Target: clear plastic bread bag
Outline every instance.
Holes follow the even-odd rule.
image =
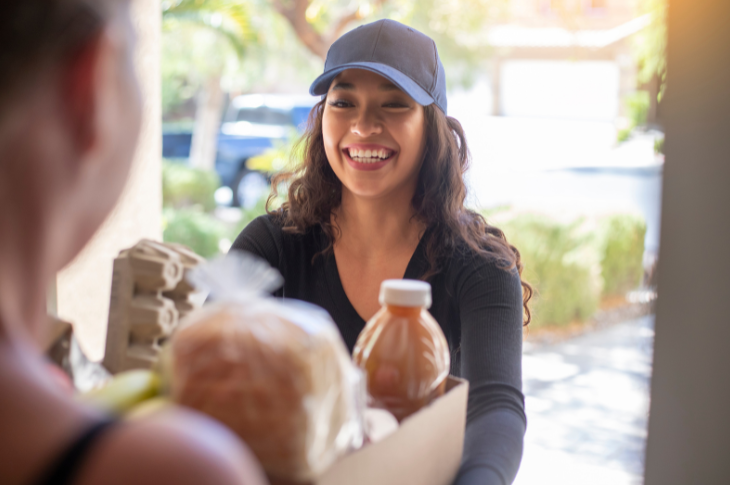
[[[213,302],[187,316],[171,340],[169,354],[170,391],[174,400],[218,419],[238,434],[253,451],[270,477],[296,481],[308,481],[320,475],[340,456],[363,445],[364,376],[351,360],[337,328],[325,310],[307,303],[273,298],[268,295],[282,284],[282,279],[278,271],[253,255],[239,252],[198,267],[189,276],[196,288],[209,291]]]

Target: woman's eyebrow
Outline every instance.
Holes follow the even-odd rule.
[[[401,89],[397,86],[391,83],[384,83],[379,86],[378,90],[381,91],[400,91]]]
[[[341,90],[352,91],[356,90],[354,84],[345,82],[337,82],[332,88],[333,91],[337,90]],[[382,83],[378,88],[379,91],[400,91],[401,89],[397,86],[391,83]]]
[[[349,83],[341,82],[336,83],[332,88],[333,92],[335,90],[340,90],[353,91],[355,90],[355,86],[353,84]]]

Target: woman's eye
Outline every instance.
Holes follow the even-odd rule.
[[[340,108],[344,108],[353,106],[351,102],[344,100],[341,99],[337,100],[333,100],[328,102],[329,105],[335,107]]]
[[[389,108],[406,108],[410,107],[406,104],[401,102],[392,102],[384,105],[384,107]]]

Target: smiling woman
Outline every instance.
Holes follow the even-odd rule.
[[[463,463],[455,483],[489,485],[512,483],[520,465],[525,427],[524,398],[521,392],[521,353],[523,321],[529,321],[530,286],[521,280],[520,252],[508,244],[501,230],[488,225],[481,216],[464,207],[466,190],[463,178],[470,157],[460,123],[447,115],[445,74],[432,39],[395,21],[383,20],[356,28],[332,44],[323,74],[312,83],[311,94],[325,96],[313,109],[303,143],[304,160],[295,172],[280,174],[273,183],[289,182],[288,197],[280,209],[255,220],[244,229],[232,247],[259,255],[281,271],[286,283],[276,295],[313,302],[330,312],[351,352],[366,322],[379,310],[378,293],[384,279],[421,279],[431,283],[433,304],[430,310],[446,336],[451,356],[451,374],[469,379],[470,387]]]

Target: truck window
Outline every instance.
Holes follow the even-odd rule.
[[[236,121],[246,121],[251,123],[273,125],[291,125],[292,123],[291,116],[289,112],[281,110],[277,110],[266,107],[260,107],[256,108],[243,108],[238,111]]]

